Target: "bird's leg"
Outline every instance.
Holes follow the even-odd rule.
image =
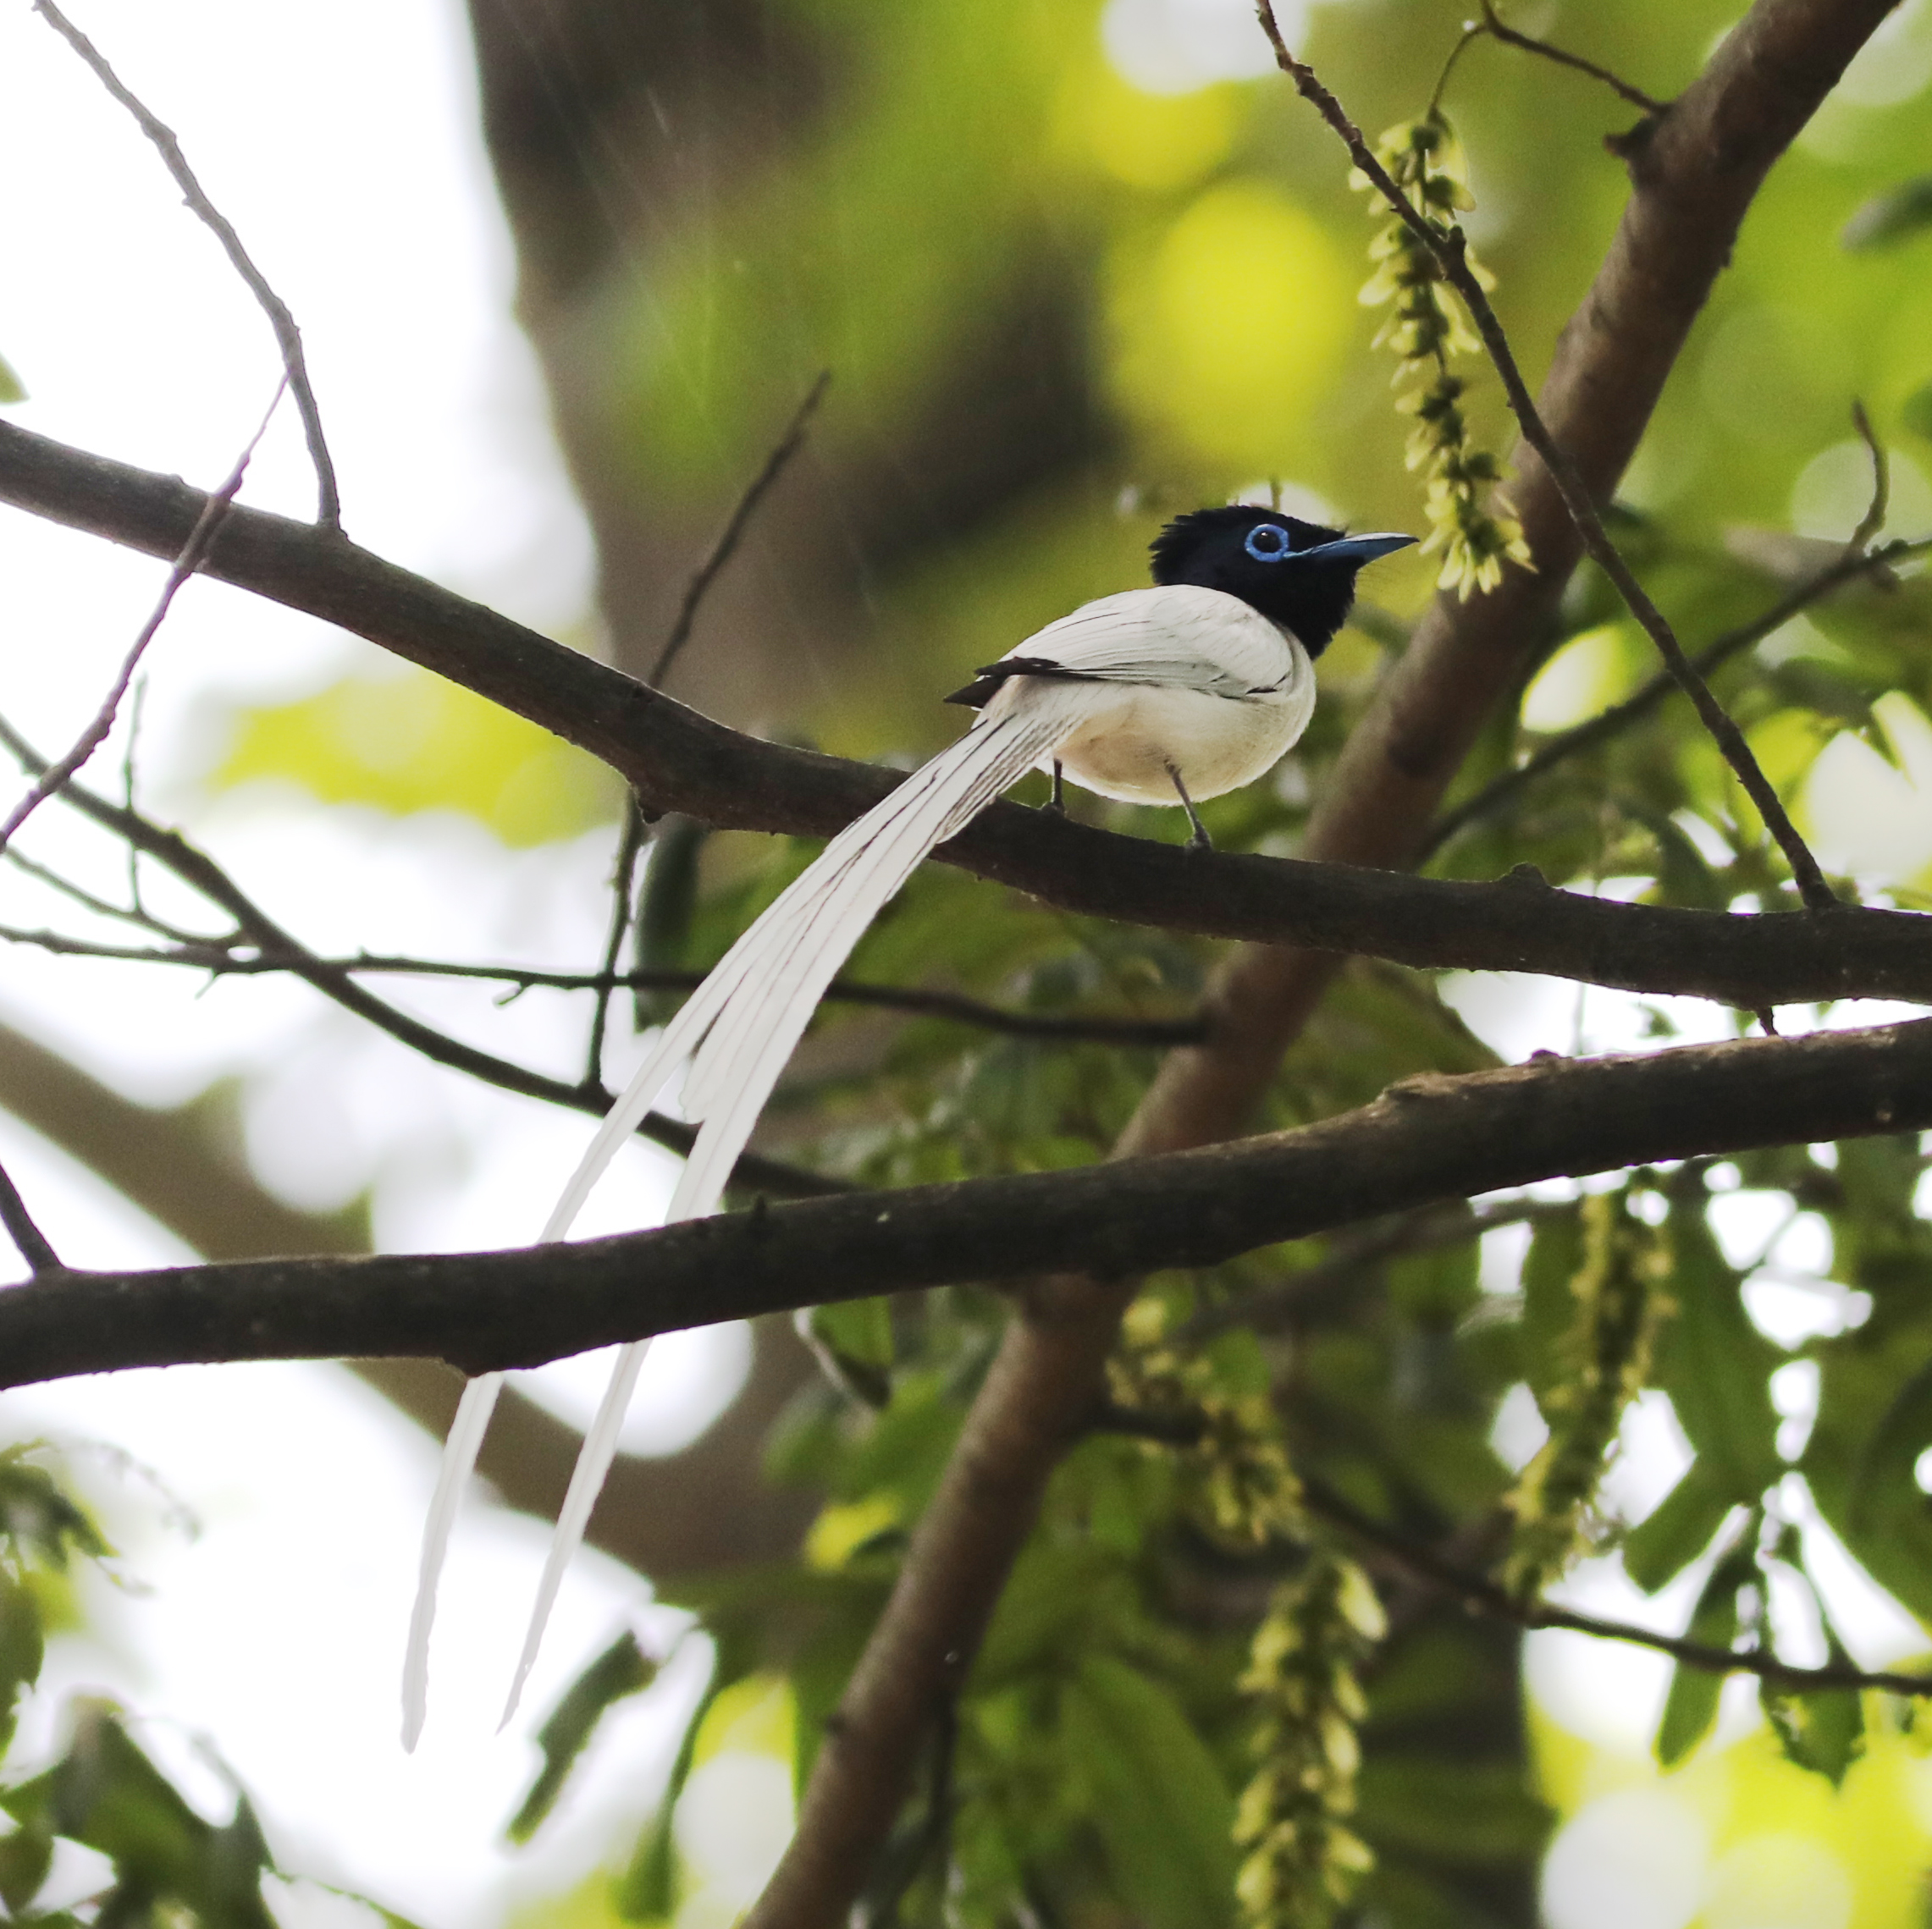
[[[1212,840],[1198,814],[1184,784],[1178,767],[1170,762],[1165,767],[1193,828],[1188,847],[1197,850],[1212,850]]]
[[[1063,769],[1060,760],[1055,759],[1052,764],[1052,778],[1051,796],[1046,808],[1058,815],[1063,816],[1067,813],[1063,790]]]

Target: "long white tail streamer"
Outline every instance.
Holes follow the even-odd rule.
[[[671,1022],[596,1133],[545,1225],[541,1242],[561,1240],[596,1182],[681,1064],[691,1061],[682,1093],[687,1116],[704,1122],[665,1215],[669,1224],[715,1210],[732,1169],[825,990],[871,923],[933,848],[957,833],[1021,774],[1050,753],[1074,719],[1068,692],[1026,680],[1002,691],[972,728],[844,830],[744,934]],[[424,1723],[428,1652],[437,1589],[460,1497],[476,1460],[503,1378],[494,1373],[470,1381],[450,1432],[425,1530],[404,1671],[403,1744],[412,1749]],[[516,1710],[566,1568],[579,1545],[616,1448],[619,1430],[649,1342],[627,1344],[582,1447],[558,1521],[503,1718]]]

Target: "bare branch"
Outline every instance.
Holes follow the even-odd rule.
[[[0,924],[0,941],[30,945],[55,955],[188,967],[213,975],[255,976],[295,971],[312,962],[344,973],[412,976],[505,983],[521,990],[539,988],[565,990],[690,990],[702,983],[706,974],[697,970],[643,969],[597,975],[557,973],[522,967],[460,963],[370,954],[317,959],[312,953],[290,956],[254,949],[240,953],[231,947],[243,940],[182,940],[170,947],[116,945],[57,932]],[[843,1002],[952,1022],[1000,1034],[1046,1042],[1095,1043],[1153,1049],[1200,1042],[1207,1035],[1205,1020],[1195,1014],[1165,1020],[1029,1011],[993,1006],[958,994],[835,979],[822,1001]]]
[[[525,1366],[619,1341],[754,1314],[956,1282],[1031,1280],[1081,1269],[1086,1298],[1120,1296],[1142,1270],[1219,1264],[1241,1253],[1440,1201],[1629,1166],[1770,1146],[1911,1132],[1932,1126],[1932,1019],[1859,1031],[1742,1041],[1596,1061],[1544,1060],[1482,1073],[1405,1079],[1367,1106],[1319,1124],[1210,1148],[1072,1169],[801,1200],[613,1237],[505,1252],[266,1260],[121,1273],[72,1272],[45,1292],[29,1283],[0,1295],[0,1386],[135,1365],[362,1353],[448,1358],[472,1370]],[[1057,1397],[1034,1416],[1066,1445]],[[1053,1330],[1031,1287],[1036,1331]],[[1063,1426],[1077,1429],[1093,1407],[1088,1397]]]
[[[200,567],[240,488],[251,460],[287,384],[284,376],[260,424],[222,485],[209,497],[184,548],[175,559],[154,608],[125,655],[105,698],[69,751],[42,771],[26,795],[0,826],[0,852],[4,851],[21,826],[47,797],[61,790],[108,737],[141,659],[164,621],[179,590]],[[131,791],[131,763],[127,782]]]
[[[99,917],[132,925],[179,946],[215,949],[236,940],[216,940],[179,928],[158,918],[145,906],[118,905],[96,894],[11,846],[2,854],[7,863]],[[130,950],[130,955],[142,957],[167,955]],[[108,947],[108,955],[117,955],[118,948]],[[130,857],[139,855],[130,846]]]
[[[1372,1519],[1324,1484],[1311,1480],[1303,1483],[1309,1510],[1337,1524],[1410,1574],[1462,1600],[1471,1608],[1531,1630],[1562,1629],[1648,1648],[1704,1673],[1747,1673],[1790,1693],[1874,1689],[1914,1698],[1932,1696],[1932,1676],[1832,1664],[1814,1667],[1790,1663],[1767,1651],[1715,1648],[1692,1640],[1582,1613],[1546,1602],[1521,1601],[1482,1574],[1469,1571],[1430,1548]]]
[[[1876,435],[1862,400],[1853,400],[1852,412],[1854,428],[1866,449],[1872,470],[1873,485],[1868,509],[1846,543],[1849,554],[1863,553],[1884,526],[1890,503],[1890,469],[1886,451]]]
[[[830,384],[832,374],[829,369],[820,372],[795,412],[787,429],[741,497],[712,549],[691,579],[671,631],[646,681],[653,688],[660,688],[687,642],[699,607],[709,587],[735,552],[757,507],[803,444],[809,426]]]
[[[34,1276],[63,1273],[66,1270],[49,1243],[31,1216],[13,1179],[4,1168],[0,1166],[0,1221]]]
[[[1477,30],[1502,42],[1582,73],[1611,88],[1622,99],[1654,118],[1668,113],[1670,103],[1657,100],[1624,80],[1610,70],[1572,52],[1525,34],[1502,23],[1492,0],[1482,0],[1483,19]]]
[[[300,330],[292,315],[249,256],[234,228],[213,204],[187,163],[176,136],[122,82],[88,37],[70,22],[52,0],[34,0],[35,8],[69,45],[101,81],[107,91],[131,114],[160,155],[190,209],[216,236],[230,262],[269,319],[281,351],[287,382],[295,398],[317,484],[319,525],[328,531],[340,529],[340,505],[338,484],[306,367]]]
[[[1470,312],[1504,388],[1525,439],[1543,461],[1589,554],[1609,577],[1686,692],[1784,854],[1808,911],[1835,911],[1841,907],[1742,736],[1688,658],[1670,625],[1632,573],[1604,526],[1587,483],[1542,418],[1482,284],[1469,264],[1461,228],[1440,229],[1416,209],[1382,165],[1358,128],[1310,67],[1293,56],[1282,39],[1270,0],[1259,0],[1259,14],[1280,67],[1344,142],[1355,165],[1431,253]]]
[[[611,879],[611,907],[609,929],[600,967],[592,983],[595,996],[587,1046],[584,1079],[588,1085],[602,1083],[604,1049],[611,995],[619,982],[615,969],[632,918],[632,889],[638,862],[646,840],[646,824],[634,792],[626,792],[623,823]]]

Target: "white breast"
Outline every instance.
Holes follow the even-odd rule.
[[[1194,586],[1162,586],[1101,598],[1045,627],[1008,654],[1052,663],[1081,681],[1014,677],[993,700],[1001,708],[1050,701],[1068,714],[1068,730],[1040,767],[1058,762],[1076,783],[1102,796],[1136,802],[1174,803],[1172,765],[1195,801],[1212,797],[1250,782],[1277,762],[1305,730],[1316,700],[1313,668],[1302,646],[1236,597]]]

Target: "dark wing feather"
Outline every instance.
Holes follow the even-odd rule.
[[[977,670],[974,681],[943,698],[943,702],[982,708],[1011,676],[1031,675],[1063,681],[1109,681],[1105,676],[1068,668],[1048,659],[1009,656]]]

